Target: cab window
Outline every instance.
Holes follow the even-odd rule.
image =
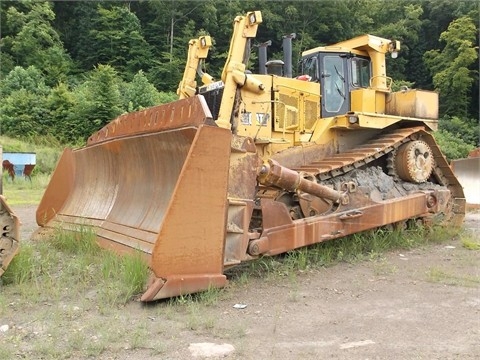
[[[370,84],[370,61],[366,59],[360,58],[352,58],[351,66],[352,74],[352,85],[355,87],[368,88]]]
[[[318,79],[318,65],[317,58],[315,57],[312,57],[308,58],[303,61],[302,72],[303,75],[308,75],[310,81],[317,81]]]

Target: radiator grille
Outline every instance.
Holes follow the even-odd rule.
[[[292,129],[293,126],[298,125],[298,115],[297,111],[298,107],[298,100],[296,97],[290,96],[283,94],[279,94],[279,102],[276,102],[276,117],[278,120],[278,127],[281,129]]]

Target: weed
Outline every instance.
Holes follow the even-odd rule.
[[[194,331],[199,329],[201,324],[201,317],[199,311],[198,304],[194,303],[195,302],[190,302],[188,305],[188,309],[187,328]]]
[[[136,349],[145,347],[147,343],[147,340],[148,330],[145,324],[142,324],[130,330],[129,335],[129,344],[131,349]]]
[[[122,257],[107,251],[102,251],[102,260],[100,264],[102,279],[102,285],[100,289],[100,300],[108,304],[124,304],[130,300],[132,296],[142,291],[146,282],[148,275],[148,266],[139,253],[128,254]]]
[[[177,310],[174,303],[171,299],[167,299],[169,300],[164,303],[166,305],[164,306],[158,306],[158,314],[159,316],[163,316],[166,320],[173,320],[176,318],[177,314]]]
[[[148,276],[148,266],[139,253],[132,254],[121,257],[109,251],[100,249],[96,242],[96,237],[92,228],[87,226],[79,226],[73,231],[56,230],[50,241],[26,242],[21,246],[19,254],[12,261],[8,269],[2,277],[4,285],[16,285],[19,294],[26,299],[39,301],[44,298],[54,299],[62,296],[73,297],[85,292],[89,287],[98,288],[99,300],[109,306],[116,304],[123,304],[130,300],[132,296],[142,291]]]
[[[198,300],[199,303],[209,306],[209,305],[213,305],[218,302],[223,291],[223,289],[221,289],[213,287],[209,287],[206,291],[201,292],[196,296]]]
[[[458,286],[472,287],[476,287],[480,285],[480,276],[461,276],[453,274],[448,273],[439,268],[433,267],[426,272],[427,280],[431,282],[440,283],[447,285]]]
[[[102,261],[100,267],[100,271],[103,281],[109,282],[117,276],[118,272],[119,265],[120,259],[117,255],[112,252],[108,252],[102,255]]]
[[[294,286],[289,292],[288,297],[290,301],[295,303],[299,301],[300,299],[300,295],[299,291],[298,286]]]
[[[395,274],[398,270],[398,268],[394,265],[389,263],[384,259],[375,262],[373,266],[373,271],[375,275],[380,276],[390,275]]]
[[[16,355],[13,349],[12,349],[8,346],[2,346],[2,351],[0,351],[0,360],[10,360],[15,358],[16,356]]]
[[[85,225],[78,225],[70,231],[62,228],[57,228],[51,241],[52,245],[58,250],[71,254],[97,254],[99,251],[99,247],[96,242],[96,235],[92,227]]]
[[[150,356],[162,355],[166,351],[166,347],[165,344],[161,343],[154,343],[151,348]]]
[[[68,344],[68,348],[71,350],[76,351],[80,351],[84,348],[85,344],[85,334],[80,330],[74,329],[69,331],[67,336],[66,343]]]
[[[133,295],[142,291],[147,280],[148,274],[148,266],[145,260],[141,256],[140,252],[135,252],[135,253],[126,255],[121,258],[121,271],[124,285],[129,289],[127,295],[129,299]]]
[[[234,338],[237,339],[244,338],[247,334],[247,328],[245,324],[243,323],[237,323],[234,328],[233,331]]]
[[[104,339],[100,341],[88,341],[84,347],[84,351],[86,356],[96,358],[102,354],[107,348],[107,343]]]
[[[285,266],[289,269],[294,270],[305,270],[309,267],[310,263],[309,259],[308,250],[307,248],[302,248],[295,251],[291,252],[286,255],[284,262]]]
[[[13,284],[22,284],[32,279],[36,270],[35,265],[34,249],[30,244],[26,243],[27,244],[22,244],[18,253],[12,260],[9,266],[5,272],[2,277],[3,283],[4,285]]]
[[[201,311],[200,304],[197,302],[190,302],[187,306],[187,310],[188,314],[187,321],[186,325],[188,329],[195,331],[207,330],[210,331],[215,328],[216,320],[213,316],[208,316]]]
[[[246,271],[245,271],[240,274],[240,275],[236,280],[237,283],[241,285],[246,285],[248,283],[249,279],[249,273]]]
[[[58,347],[54,342],[50,336],[49,338],[44,341],[38,341],[34,342],[33,347],[33,351],[37,357],[37,358],[42,359],[46,358],[47,359],[68,359],[72,355],[70,352],[63,348]]]
[[[467,249],[472,250],[480,250],[480,241],[478,238],[474,238],[472,234],[468,233],[461,237],[462,246]]]

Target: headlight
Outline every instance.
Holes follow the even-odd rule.
[[[354,124],[358,123],[359,120],[357,115],[347,115],[348,121],[350,124]]]

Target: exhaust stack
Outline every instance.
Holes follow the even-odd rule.
[[[270,44],[272,44],[271,40],[268,41],[257,45],[258,49],[259,65],[259,74],[266,75],[267,73],[267,69],[266,65],[267,59],[267,47],[272,45]]]
[[[292,78],[293,75],[292,70],[292,39],[296,39],[296,35],[295,33],[291,33],[291,34],[283,36],[283,41],[284,63],[284,76],[288,78]]]

